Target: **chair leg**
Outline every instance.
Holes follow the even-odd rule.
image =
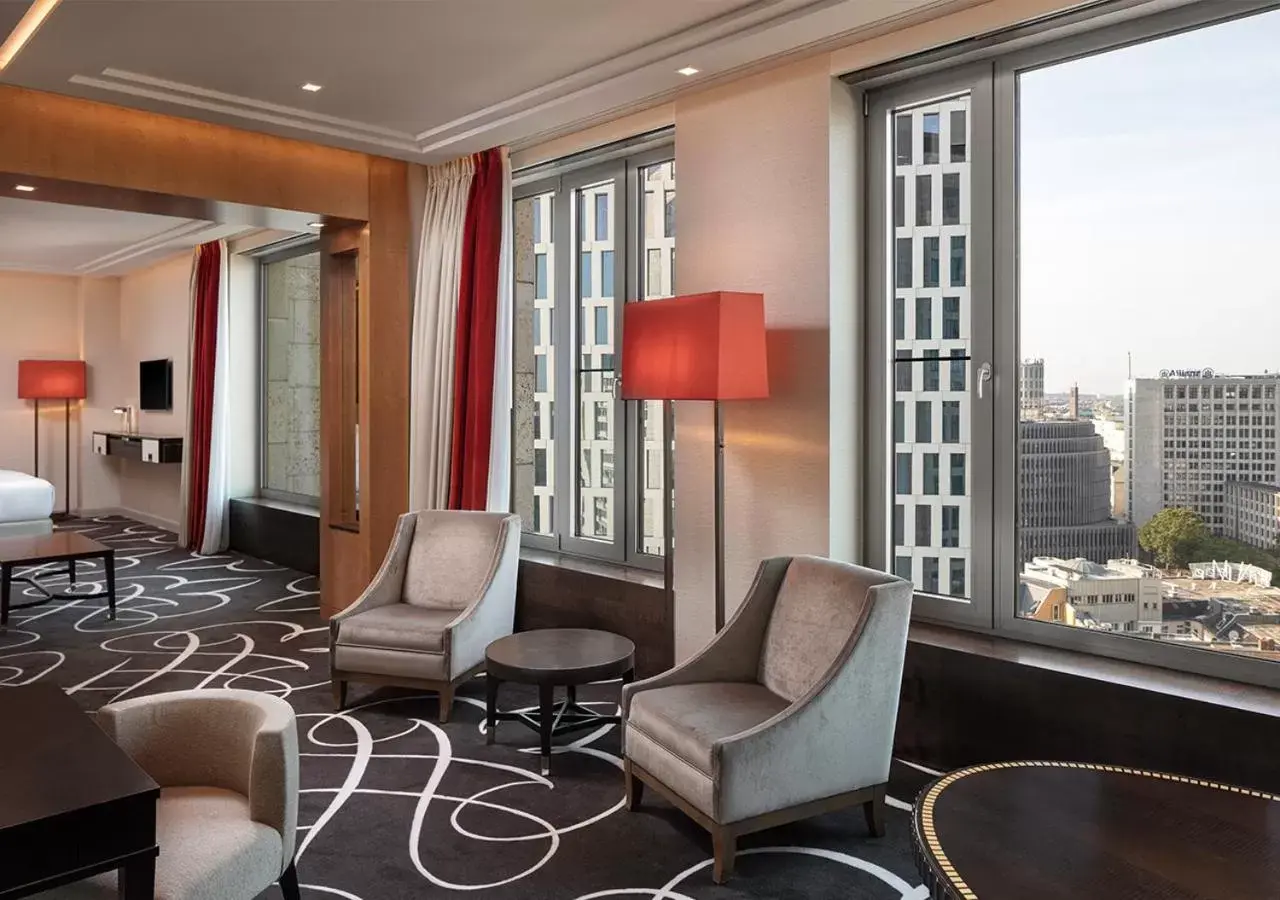
[[[301,900],[300,895],[300,890],[297,876],[295,863],[291,861],[289,865],[279,879],[279,883],[284,900]]]
[[[346,705],[347,691],[347,681],[335,678],[331,681],[333,700],[335,711],[342,711]]]
[[[864,812],[868,829],[874,837],[883,837],[885,833],[885,823],[886,789],[883,784],[875,788],[874,797],[863,804]]]
[[[713,881],[717,884],[724,884],[733,873],[736,853],[736,835],[717,825],[712,831],[713,852],[714,856]]]
[[[439,692],[439,723],[444,724],[449,722],[454,700],[454,686],[451,684],[441,688]]]
[[[624,774],[626,798],[626,806],[629,811],[635,811],[639,809],[643,798],[644,782],[634,776],[630,760],[624,760]]]

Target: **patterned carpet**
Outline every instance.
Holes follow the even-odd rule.
[[[743,838],[735,877],[722,887],[711,882],[709,838],[650,791],[641,812],[625,812],[616,731],[609,725],[558,748],[548,778],[537,774],[536,735],[517,723],[502,723],[495,746],[483,742],[483,683],[478,679],[461,689],[451,724],[438,726],[435,696],[352,685],[351,708],[339,716],[330,711],[326,627],[318,616],[315,578],[234,553],[205,559],[175,548],[175,535],[116,516],[65,524],[116,549],[118,618],[110,621],[101,600],[67,600],[13,613],[7,634],[0,635],[0,687],[53,680],[89,709],[129,696],[186,688],[231,687],[267,691],[287,698],[297,711],[303,759],[298,867],[304,899],[387,900],[467,896],[519,900],[629,897],[653,900],[729,900],[733,898],[839,898],[843,900],[922,900],[927,897],[910,857],[907,804],[930,776],[910,766],[894,763],[887,837],[872,840],[857,808]],[[603,708],[616,706],[617,684],[594,686],[579,696]],[[101,586],[101,566],[81,562],[79,591],[91,593]],[[531,707],[533,694],[504,685],[503,707]]]

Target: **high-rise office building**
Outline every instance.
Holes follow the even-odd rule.
[[[965,95],[895,112],[893,206],[894,223],[892,316],[894,333],[892,486],[895,500],[892,520],[894,573],[911,580],[924,592],[968,598],[972,579],[970,477],[972,459],[969,380],[971,343],[969,271],[970,210],[969,99]]]
[[[1045,387],[1045,364],[1042,358],[1023,360],[1020,365],[1019,396],[1021,410],[1024,416],[1037,414],[1044,407]]]
[[[1129,475],[1128,504],[1130,521],[1139,528],[1167,506],[1195,509],[1215,535],[1228,534],[1226,487],[1232,481],[1274,484],[1277,479],[1277,390],[1280,386],[1280,374],[1230,376],[1207,370],[1165,370],[1156,378],[1133,379],[1128,383],[1125,409]]]
[[[1020,507],[1019,540],[1022,562],[1038,557],[1083,558],[1096,563],[1134,555],[1135,535],[1133,525],[1112,518],[1111,455],[1090,421],[1062,421],[1020,422]]]
[[[1224,533],[1226,537],[1264,549],[1270,550],[1280,546],[1280,485],[1238,481],[1227,482],[1224,494]]]

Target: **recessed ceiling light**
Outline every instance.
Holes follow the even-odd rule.
[[[324,86],[309,82],[303,84],[301,87],[302,90],[310,92],[318,92],[322,90]]]
[[[0,46],[0,70],[4,69],[17,55],[34,35],[61,0],[36,0]]]
[[[308,227],[318,229],[323,227],[323,222],[312,222],[308,223]]]
[[[22,192],[36,192],[36,187],[29,185],[19,184],[15,186],[15,190]]]
[[[699,69],[689,66],[677,70],[678,74],[686,76],[691,76],[699,73]]]

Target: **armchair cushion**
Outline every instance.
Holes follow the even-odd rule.
[[[358,613],[339,624],[337,643],[380,649],[403,650],[422,652],[443,653],[447,627],[458,615],[458,610],[425,608],[404,603],[394,603],[386,606],[376,607]]]
[[[654,741],[706,774],[713,774],[713,746],[717,740],[746,731],[769,719],[788,706],[786,701],[759,684],[742,682],[706,682],[660,688],[639,693],[633,700],[628,725],[644,733]]]
[[[429,510],[418,512],[412,547],[409,552],[402,590],[402,602],[419,608],[461,611],[478,599],[486,587],[503,548],[506,516],[490,513]]]
[[[771,618],[766,630],[759,662],[758,680],[771,691],[791,702],[804,697],[830,669],[862,627],[869,596],[865,585],[853,589],[847,572],[826,560],[810,557],[797,557],[792,560],[778,591]]]

